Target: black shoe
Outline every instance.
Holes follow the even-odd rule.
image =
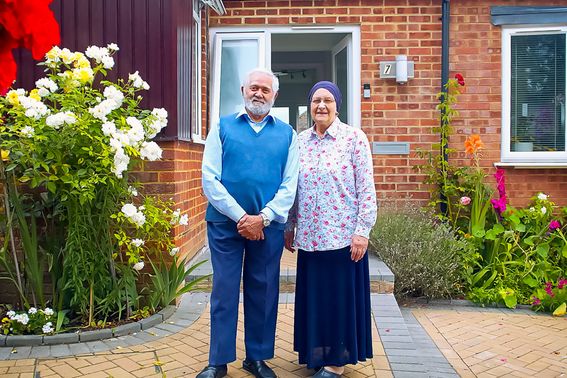
[[[323,366],[316,374],[311,377],[320,378],[340,378],[341,376],[342,375],[338,374],[328,371]]]
[[[277,377],[273,370],[269,367],[267,365],[264,361],[260,360],[261,361],[254,361],[245,359],[243,362],[243,369],[251,373],[257,378],[277,378]]]
[[[227,374],[227,365],[222,365],[212,366],[210,365],[206,367],[195,377],[198,378],[221,378],[226,376]]]

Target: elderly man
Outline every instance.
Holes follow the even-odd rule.
[[[196,378],[217,378],[227,375],[227,364],[236,359],[236,336],[241,274],[243,279],[244,314],[246,358],[243,362],[243,368],[257,377],[277,377],[264,361],[274,356],[275,331],[279,293],[279,268],[284,242],[283,233],[289,210],[293,204],[296,192],[298,169],[297,135],[291,126],[270,114],[271,109],[277,96],[279,83],[277,77],[270,71],[258,68],[246,74],[241,90],[245,106],[240,112],[221,118],[218,124],[211,128],[206,141],[202,166],[203,188],[209,202],[206,215],[208,237],[214,275],[211,299],[211,330],[209,364]]]

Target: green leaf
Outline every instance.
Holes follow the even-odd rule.
[[[514,229],[519,232],[525,232],[526,228],[526,226],[524,224],[520,223],[515,225]]]
[[[545,243],[538,245],[535,252],[543,258],[547,258],[549,250],[549,244]]]
[[[472,235],[476,237],[480,238],[484,237],[485,233],[485,231],[483,227],[482,226],[474,225],[472,231]]]
[[[48,182],[46,185],[48,190],[52,193],[55,193],[57,188],[56,189],[56,184],[52,182]]]
[[[537,280],[531,276],[526,276],[523,280],[523,282],[529,286],[529,287],[534,288],[538,286],[539,286],[539,284],[538,280]]]
[[[565,258],[567,258],[567,244],[565,244],[562,249],[562,256]]]

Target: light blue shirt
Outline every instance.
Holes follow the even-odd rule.
[[[203,190],[211,205],[222,214],[237,222],[247,213],[228,192],[221,182],[222,172],[222,145],[219,133],[219,127],[218,123],[211,127],[206,140],[202,165],[202,174]],[[261,210],[270,220],[280,223],[286,223],[289,210],[293,204],[296,193],[299,167],[298,160],[298,150],[297,135],[294,130],[288,153],[287,161],[284,169],[282,182],[273,199],[266,204],[265,208]],[[268,120],[275,117],[270,113],[259,123],[252,121],[244,108],[238,113],[237,117],[244,116],[253,130],[257,133],[267,124]]]

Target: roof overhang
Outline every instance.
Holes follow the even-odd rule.
[[[217,14],[222,15],[226,14],[226,10],[225,8],[222,0],[201,0],[201,1],[215,11]]]

